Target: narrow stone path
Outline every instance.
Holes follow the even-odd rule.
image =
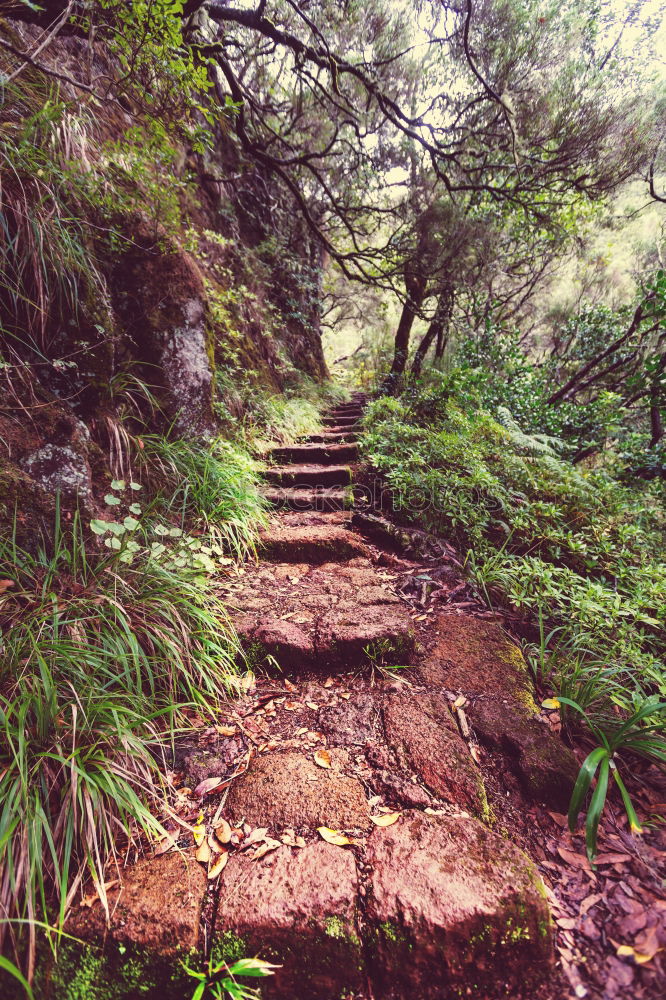
[[[326,430],[295,446],[274,449],[265,492],[275,510],[261,540],[260,559],[227,576],[220,588],[257,678],[256,688],[232,706],[224,725],[209,728],[179,762],[187,788],[205,804],[211,828],[225,821],[234,832],[224,869],[212,880],[204,867],[174,852],[140,864],[127,874],[110,931],[113,939],[139,940],[167,953],[177,947],[201,947],[229,957],[257,954],[282,966],[271,980],[262,984],[262,997],[289,1000],[395,1000],[466,997],[547,997],[553,959],[552,925],[543,887],[531,860],[506,837],[495,831],[476,747],[485,746],[525,795],[562,807],[577,769],[573,757],[540,720],[521,653],[492,619],[452,609],[422,614],[405,598],[401,580],[430,587],[420,560],[397,550],[400,533],[375,515],[353,512],[357,425],[365,400],[360,395],[323,418]],[[445,565],[432,558],[433,571],[457,575],[449,587],[461,586],[455,558]],[[201,783],[220,777],[220,786],[201,793]]]

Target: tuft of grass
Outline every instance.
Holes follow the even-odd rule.
[[[78,519],[66,526],[57,517],[52,544],[28,552],[11,539],[0,543],[0,630],[2,637],[0,676],[0,873],[0,937],[6,937],[14,920],[29,920],[28,973],[33,973],[35,919],[52,917],[54,900],[59,926],[83,877],[91,876],[104,903],[108,865],[118,858],[119,844],[163,832],[160,819],[168,811],[167,792],[161,780],[161,753],[179,725],[185,725],[189,708],[212,712],[227,693],[237,669],[238,641],[213,590],[196,578],[179,576],[150,559],[137,565],[124,565],[115,552],[103,555],[87,547]]]
[[[258,489],[259,465],[241,448],[221,439],[202,447],[181,439],[171,439],[154,435],[147,435],[141,438],[143,447],[139,452],[140,470],[159,493],[154,507],[179,518],[182,524],[198,527],[224,546],[238,559],[254,552],[258,529],[266,522],[265,504]]]

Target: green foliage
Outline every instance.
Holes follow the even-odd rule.
[[[381,399],[372,405],[366,418],[365,451],[390,488],[396,508],[433,531],[451,533],[468,553],[469,568],[491,602],[507,605],[558,630],[557,658],[545,667],[573,695],[581,695],[591,706],[603,686],[608,697],[627,712],[653,692],[666,693],[663,664],[666,646],[659,623],[666,617],[666,574],[663,531],[666,513],[653,499],[616,483],[601,471],[580,471],[560,456],[558,442],[547,437],[524,434],[509,415],[501,412],[505,427],[484,411],[463,412],[456,401],[457,380],[436,374],[413,398]]]
[[[277,966],[257,958],[242,958],[229,965],[224,961],[217,961],[212,957],[204,971],[196,970],[185,964],[185,971],[198,982],[191,1000],[205,1000],[210,997],[216,1000],[256,1000],[259,996],[257,989],[248,987],[238,982],[236,977],[249,978],[263,978],[273,975]]]
[[[170,531],[180,531],[189,525],[190,529],[210,535],[215,549],[222,547],[239,559],[254,551],[257,532],[265,521],[265,506],[258,489],[259,468],[244,449],[220,438],[204,447],[182,439],[175,439],[147,434],[141,438],[143,446],[139,453],[140,468],[156,494],[152,511],[178,520],[178,526]],[[190,537],[180,544],[193,552],[197,540]],[[164,536],[164,525],[152,525],[152,531]],[[181,551],[176,558],[184,558]],[[222,552],[213,551],[214,556]]]
[[[106,859],[114,855],[118,831],[132,839],[138,830],[151,837],[162,831],[159,815],[169,808],[160,778],[160,753],[176,726],[186,722],[185,709],[195,704],[202,712],[212,712],[227,693],[237,671],[238,643],[221,603],[199,577],[149,557],[125,561],[124,533],[134,534],[135,517],[125,532],[117,533],[117,522],[99,522],[97,535],[123,539],[119,549],[112,544],[98,552],[85,538],[77,517],[69,527],[57,520],[53,541],[27,552],[10,539],[0,542],[0,623],[4,654],[0,671],[0,865],[4,873],[0,888],[2,913],[34,919],[38,913],[48,914],[52,893],[56,894],[63,920],[68,888],[87,871],[103,886]],[[125,485],[115,482],[116,493]]]
[[[597,781],[586,811],[586,848],[589,859],[593,862],[596,852],[598,826],[604,808],[608,791],[609,778],[611,774],[619,790],[631,830],[636,833],[642,832],[638,818],[625,784],[618,770],[616,755],[624,753],[632,753],[662,764],[666,764],[666,739],[664,735],[664,724],[666,720],[666,702],[661,702],[656,698],[648,698],[638,709],[622,720],[607,720],[604,725],[597,723],[589,717],[581,706],[572,700],[561,697],[545,703],[550,707],[565,704],[585,717],[589,728],[600,743],[588,756],[582,764],[572,795],[568,815],[568,821],[571,832],[575,832],[578,817],[585,804],[592,782],[597,774]]]

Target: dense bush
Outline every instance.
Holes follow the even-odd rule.
[[[654,498],[615,482],[606,472],[579,469],[564,458],[559,440],[545,435],[524,433],[507,409],[499,406],[496,417],[470,406],[469,381],[433,373],[427,383],[409,397],[377,400],[367,414],[364,441],[365,452],[391,489],[395,506],[433,531],[452,534],[467,553],[469,569],[490,600],[557,629],[560,648],[569,649],[557,683],[565,684],[576,664],[593,664],[610,681],[604,694],[625,708],[654,692],[666,693],[664,666],[666,643],[661,625],[666,615],[665,510]],[[589,698],[603,695],[599,683]],[[581,692],[575,687],[565,692],[575,698]]]

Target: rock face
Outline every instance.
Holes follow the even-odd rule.
[[[256,954],[280,964],[275,976],[261,982],[262,996],[287,1000],[331,1000],[361,987],[363,963],[357,916],[358,879],[354,857],[351,852],[320,842],[295,851],[285,846],[256,863],[234,858],[227,866],[216,920],[214,943],[222,953],[240,939],[244,954]]]
[[[136,344],[142,359],[156,367],[153,381],[161,382],[163,389],[162,405],[181,436],[192,437],[207,436],[213,429],[212,391],[213,377],[212,363],[213,353],[210,324],[206,308],[206,296],[202,275],[188,254],[172,246],[162,253],[154,253],[155,233],[146,226],[134,235],[133,242],[118,264],[114,286],[119,289],[116,304],[129,335]]]
[[[528,984],[534,969],[542,972],[552,960],[552,928],[543,890],[533,865],[524,854],[473,819],[425,815],[412,811],[390,828],[373,832],[368,844],[368,860],[372,868],[368,915],[376,928],[372,967],[376,994],[386,1000],[410,996],[428,1000],[460,995],[455,988],[468,983],[485,998],[500,995],[513,996]]]
[[[480,740],[491,748],[504,754],[529,795],[558,809],[566,809],[578,771],[578,765],[572,752],[540,721],[528,668],[519,648],[511,642],[497,624],[469,616],[438,615],[433,625],[434,641],[417,670],[426,684],[463,694],[472,701],[467,710],[471,723]]]
[[[559,810],[566,811],[577,776],[579,768],[573,753],[558,739],[554,737],[539,719],[518,706],[496,699],[480,698],[475,702],[471,716],[475,730],[482,742],[488,746],[505,754],[511,761],[526,792],[535,799],[546,803]]]
[[[296,752],[288,752],[261,757],[254,761],[247,773],[233,784],[227,802],[227,811],[236,819],[244,818],[253,825],[278,829],[285,827],[313,830],[320,826],[347,829],[366,829],[370,826],[367,804],[363,788],[359,781],[342,773],[342,768],[348,764],[348,755],[342,750],[332,750],[330,770],[319,767],[303,754]]]
[[[487,815],[488,808],[482,779],[465,743],[460,736],[445,699],[425,693],[410,693],[385,696],[383,712],[387,739],[402,761],[438,796],[482,817]]]

